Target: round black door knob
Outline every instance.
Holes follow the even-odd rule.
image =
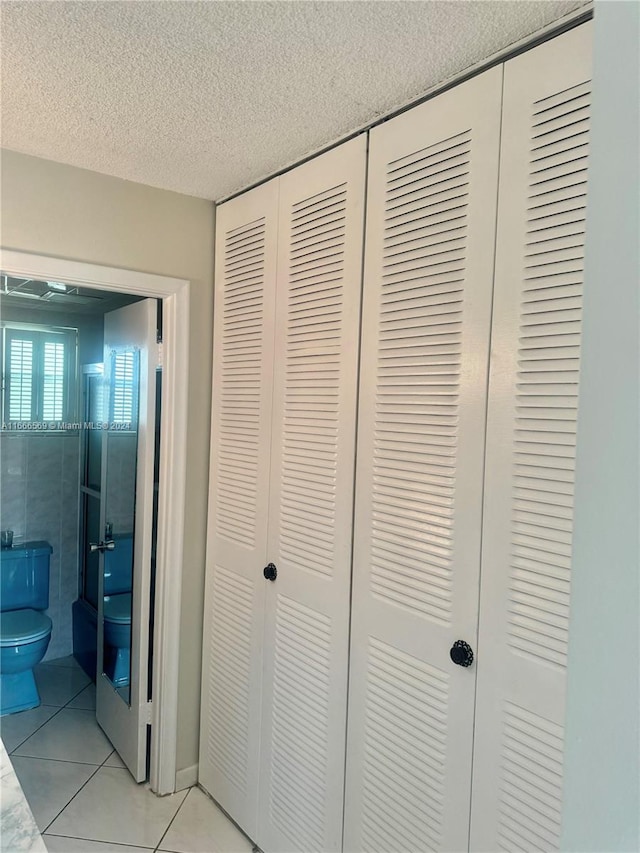
[[[277,569],[274,563],[269,563],[263,570],[264,577],[268,580],[275,581],[277,576]]]
[[[456,664],[463,667],[469,667],[473,663],[474,657],[473,651],[469,644],[461,640],[457,640],[450,649],[450,656],[452,661]]]

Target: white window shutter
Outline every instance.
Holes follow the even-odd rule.
[[[42,421],[61,421],[64,413],[65,391],[65,375],[67,371],[68,356],[64,342],[45,340],[43,346],[43,379],[42,402]]]
[[[4,372],[3,413],[5,421],[15,421],[37,423],[40,430],[55,422],[75,420],[74,394],[76,375],[75,365],[77,340],[75,330],[43,327],[23,328],[10,326],[5,329],[4,336],[3,368]]]
[[[134,420],[136,387],[135,376],[135,353],[131,351],[118,351],[112,353],[112,401],[111,422],[116,423],[129,423]]]
[[[33,341],[11,336],[9,343],[8,375],[8,389],[9,395],[8,416],[10,421],[30,421],[32,417],[33,405],[34,353]]]

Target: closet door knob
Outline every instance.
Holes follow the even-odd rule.
[[[463,667],[469,667],[473,663],[474,657],[473,651],[470,645],[464,641],[458,639],[453,645],[450,650],[450,656],[452,661],[456,664]]]
[[[268,580],[275,581],[277,576],[277,569],[274,563],[269,563],[263,570],[264,577]]]

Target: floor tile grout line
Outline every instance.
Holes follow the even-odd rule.
[[[14,747],[12,751],[6,750],[10,756],[35,734],[63,710],[72,701],[84,690],[92,683],[90,679],[88,683],[84,686],[79,692],[75,694],[62,706],[50,705],[41,701],[37,707],[56,707],[57,709],[52,715],[32,732],[23,740]],[[76,666],[68,666],[58,666],[58,668],[65,669],[76,669]],[[43,661],[39,666],[44,665],[48,665]],[[85,710],[83,709],[70,709],[73,710]],[[29,756],[20,756],[23,757],[31,757]],[[36,687],[37,685],[37,678],[36,680]]]
[[[154,851],[157,851],[160,847],[169,830],[176,819],[187,799],[192,788],[188,788],[187,791],[173,817],[170,821],[160,839],[157,845],[155,846]]]
[[[41,832],[42,835],[48,835],[64,838],[72,838],[76,840],[96,841],[102,843],[100,839],[82,838],[75,836],[64,836],[47,832],[50,828],[86,786],[106,764],[109,759],[117,751],[111,743],[112,750],[99,765],[89,763],[60,759],[31,756],[14,756],[18,758],[28,758],[35,761],[43,760],[77,764],[81,766],[94,766],[95,770],[85,781],[68,801],[57,813]],[[95,709],[68,708],[71,703],[94,682],[90,681],[70,697],[65,704],[59,707],[51,705],[47,707],[57,707],[55,713],[15,747],[16,751],[35,734],[63,710],[71,710],[92,711],[95,717]],[[166,836],[188,798],[191,789],[188,789],[185,794],[175,813],[170,820],[157,845],[151,848],[133,844],[122,844],[118,842],[107,842],[111,844],[122,846],[135,847],[142,850],[152,850],[156,853],[160,848]],[[56,665],[61,669],[77,669],[73,666],[62,665]],[[125,767],[110,767],[109,769],[127,770]],[[42,665],[48,665],[44,661]]]
[[[44,756],[20,755],[16,755],[12,753],[10,758],[21,759],[28,759],[36,761],[51,761],[59,763],[69,763],[87,767],[88,766],[101,767],[104,761],[108,760],[109,756],[101,763],[55,758]]]
[[[105,767],[106,766],[112,768],[110,769],[126,770],[129,772],[127,767],[123,764],[124,765],[106,765],[106,762],[115,754],[121,759],[119,754],[113,744],[109,741],[112,747],[112,752],[105,758],[100,766]]]
[[[106,765],[105,764],[114,753],[117,752],[109,740],[109,744],[112,746],[112,751],[106,756],[100,764],[94,765],[93,763],[67,760],[63,759],[48,758],[44,758],[35,756],[17,756],[15,757],[31,758],[34,760],[47,760],[58,761],[64,763],[73,763],[80,764],[86,766],[97,766],[97,770]],[[43,727],[61,711],[66,709],[74,711],[77,710],[85,710],[93,713],[94,719],[96,713],[95,709],[88,709],[68,708],[69,704],[75,700],[79,694],[88,688],[93,683],[90,679],[89,683],[82,687],[79,692],[75,694],[69,699],[65,705],[61,707],[53,714],[51,718],[43,723],[39,728]],[[64,667],[60,666],[59,668],[72,668],[70,667]],[[25,743],[29,738],[22,742]],[[123,769],[121,768],[114,768],[117,769]],[[35,735],[35,732],[31,733]],[[18,746],[16,749],[20,748]],[[28,736],[31,737],[32,735]]]
[[[88,684],[86,684],[71,697],[63,707],[67,707],[71,701],[73,701],[82,692],[93,682],[89,681]],[[73,710],[75,709],[70,709]]]
[[[81,673],[90,680],[85,684],[67,700],[67,702],[60,706],[59,710],[66,709],[70,702],[71,702],[92,683],[93,683],[87,674],[80,668]],[[44,666],[48,665],[43,661],[34,668],[34,675],[37,688],[38,686],[37,672],[36,671],[38,667]],[[70,669],[75,670],[75,667],[61,666],[57,666],[58,669]],[[53,706],[41,701],[37,707],[40,707],[47,704],[50,707],[55,707]],[[69,709],[72,710],[93,710],[91,709]],[[38,688],[38,694],[40,697],[40,691]],[[46,726],[46,723],[42,724]],[[35,732],[31,733],[35,735]]]
[[[106,757],[100,765],[100,767],[104,767],[105,766],[105,762],[116,752],[115,748],[113,748],[112,752]]]
[[[47,825],[45,829],[41,830],[41,834],[44,835],[47,831],[63,812],[85,787],[91,779],[93,779],[96,774],[100,769],[100,765],[96,766],[94,771],[80,787],[71,798],[56,815]]]
[[[14,755],[16,751],[22,747],[26,742],[50,722],[63,710],[80,711],[86,711],[95,713],[93,709],[89,709],[67,708],[67,706],[64,706],[57,708],[56,712],[31,733],[22,741],[10,751],[8,751],[8,755]],[[20,757],[42,757],[40,756],[17,756]],[[92,762],[77,762],[80,763],[94,763]],[[50,759],[53,760],[65,760],[63,759]]]
[[[81,841],[89,841],[103,844],[134,848],[147,851],[153,851],[153,848],[145,847],[140,845],[111,841],[106,842],[93,839],[76,836],[63,835],[58,833],[43,832],[42,835],[47,835],[50,837],[62,838]]]
[[[90,680],[84,687],[80,689],[80,691],[70,698],[64,707],[68,707],[76,698],[94,683]],[[96,710],[94,709],[78,709],[81,710]]]
[[[146,847],[139,845],[129,843],[110,841],[106,842],[101,839],[58,835],[58,837],[73,838],[77,840],[92,841],[109,844],[117,844],[121,846],[137,847],[137,848],[150,851],[157,851],[162,842],[185,802],[191,788],[187,792],[160,839],[157,846],[153,847]],[[56,835],[56,833],[48,833],[48,830],[57,819],[73,801],[87,784],[94,778],[98,771],[104,767],[104,761],[102,765],[97,766],[95,771],[83,784],[63,808],[58,813],[41,833],[43,835],[47,834]],[[110,769],[127,771],[126,767],[111,767]],[[110,755],[104,760],[107,761]]]
[[[187,798],[190,788],[187,792],[173,817],[172,817],[157,846],[153,847],[147,847],[130,843],[111,841],[106,842],[101,839],[55,834],[57,833],[48,833],[48,830],[57,819],[66,809],[77,796],[84,787],[94,778],[98,771],[105,766],[104,763],[97,767],[95,771],[78,790],[69,801],[53,819],[41,833],[43,835],[49,834],[50,835],[65,838],[71,838],[82,841],[94,841],[104,844],[134,847],[144,850],[156,852],[164,839],[170,827],[174,821]],[[108,769],[122,770],[127,771],[126,767],[113,767]],[[108,760],[109,755],[105,761]]]
[[[13,756],[16,750],[26,743],[32,736],[42,728],[60,712],[65,706],[58,707],[56,706],[45,706],[48,707],[56,707],[56,711],[46,720],[32,732],[22,741],[17,745],[11,751],[7,750],[8,754],[11,756]],[[35,707],[42,707],[42,702],[41,705]]]
[[[21,748],[26,742],[51,721],[63,710],[80,711],[87,711],[95,715],[95,709],[90,709],[68,708],[68,704],[76,698],[79,694],[75,694],[66,705],[58,707],[54,714],[45,721],[26,738],[22,741],[7,754],[14,756],[17,750]],[[16,755],[16,757],[45,758],[41,756],[36,756]],[[93,762],[73,762],[71,763],[89,764],[93,764]],[[65,759],[58,759],[52,758],[47,760],[52,760],[65,761]],[[38,707],[42,707],[44,703],[41,703]],[[57,707],[49,705],[45,707]],[[83,690],[86,689],[87,684]]]

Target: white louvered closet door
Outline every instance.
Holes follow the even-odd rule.
[[[366,136],[361,136],[281,176],[270,511],[268,558],[277,565],[277,580],[264,582],[267,591],[259,833],[256,839],[264,853],[324,853],[341,850],[345,743],[358,346],[361,291],[366,155]]]
[[[267,542],[278,205],[278,179],[224,204],[217,209],[211,467],[204,634],[200,763],[200,782],[251,837],[256,838],[259,764],[265,583],[261,573],[267,553]]]
[[[456,639],[476,646],[485,419],[498,169],[502,67],[497,67],[371,131],[368,194],[355,521],[353,598],[344,851],[390,852],[467,849],[468,842],[475,670],[454,665],[449,652]]]
[[[560,832],[566,668],[572,537],[574,467],[580,345],[592,27],[585,24],[505,64],[505,79],[487,448],[471,848],[475,851],[558,850]]]

